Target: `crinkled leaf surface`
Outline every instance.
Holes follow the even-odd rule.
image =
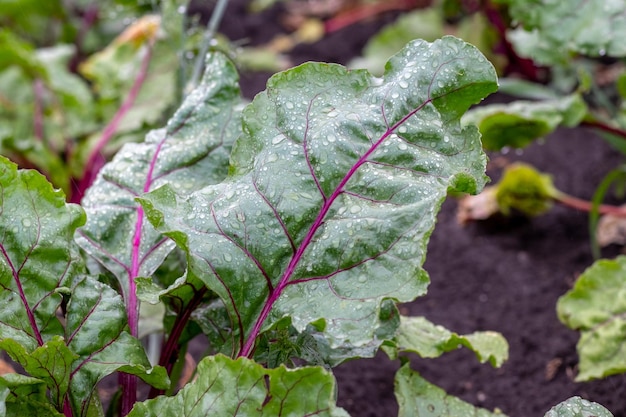
[[[398,370],[395,379],[395,393],[399,406],[399,410],[398,417],[492,417],[497,416],[504,417],[505,415],[499,412],[491,412],[482,408],[478,408],[453,396],[448,395],[444,390],[431,384],[410,368],[410,364],[407,363]]]
[[[71,351],[78,355],[78,359],[73,363],[71,377],[70,396],[74,410],[80,410],[80,415],[85,415],[96,383],[117,370],[136,375],[155,387],[164,389],[170,386],[165,369],[158,367],[152,367],[147,358],[142,344],[135,338],[131,337],[127,330],[125,306],[120,295],[110,287],[86,276],[77,282],[72,291],[72,295],[67,307],[66,342]]]
[[[547,412],[544,417],[613,417],[612,413],[604,407],[599,404],[577,397],[573,397],[560,403]]]
[[[551,100],[535,101],[518,101],[507,104],[496,104],[478,107],[469,111],[463,118],[463,123],[471,123],[477,125],[481,133],[483,145],[487,150],[500,150],[504,147],[521,148],[526,146],[536,139],[543,137],[552,132],[560,125],[571,127],[578,125],[587,112],[587,108],[582,98],[577,94]]]
[[[145,222],[142,210],[136,203],[134,198],[160,185],[167,183],[182,193],[193,191],[206,185],[220,181],[226,176],[230,148],[239,131],[239,92],[236,69],[222,54],[210,55],[201,85],[189,95],[164,129],[153,131],[148,135],[144,143],[125,145],[110,163],[104,167],[82,202],[88,216],[87,224],[77,233],[77,243],[118,277],[123,289],[128,287],[128,277],[150,276],[163,261],[174,246]]]
[[[506,0],[510,7],[509,11],[513,19],[524,27],[510,33],[508,37],[512,41],[519,52],[534,59],[543,64],[552,64],[565,62],[573,52],[595,57],[607,55],[617,57],[626,56],[626,44],[622,41],[626,36],[626,0],[572,0],[566,1]]]
[[[61,324],[56,317],[56,311],[61,302],[61,296],[56,292],[59,287],[70,285],[70,279],[85,269],[73,240],[74,230],[85,222],[84,213],[79,206],[66,204],[62,191],[53,189],[44,176],[33,170],[18,170],[16,165],[0,156],[0,303],[4,311],[0,319],[0,340],[11,339],[31,352],[55,336],[64,334]]]
[[[463,346],[473,351],[482,363],[489,361],[492,366],[499,367],[508,359],[508,344],[502,335],[496,332],[488,331],[475,332],[468,335],[459,335],[450,331],[439,325],[434,324],[423,317],[408,317],[402,316],[397,334],[394,339],[382,346],[394,360],[400,351],[414,352],[425,358],[434,358]]]
[[[198,365],[196,379],[173,397],[161,397],[136,404],[128,417],[156,416],[163,417],[189,417],[213,415],[226,416],[264,416],[271,417],[294,416],[313,416],[348,417],[347,412],[335,406],[335,382],[332,375],[320,367],[303,367],[291,370],[283,366],[269,370],[254,362],[245,358],[234,360],[222,355],[205,357]]]
[[[312,321],[334,348],[357,347],[391,335],[377,335],[381,300],[389,298],[407,302],[426,292],[427,276],[421,268],[428,238],[434,225],[436,212],[450,187],[474,193],[484,185],[485,158],[475,126],[461,127],[459,120],[468,107],[496,89],[495,70],[474,47],[455,38],[446,37],[433,43],[414,41],[388,62],[383,80],[373,77],[366,71],[350,71],[336,64],[309,63],[271,77],[267,88],[244,111],[243,134],[233,147],[229,179],[183,198],[171,187],[160,188],[141,200],[152,223],[189,253],[189,274],[197,276],[222,298],[230,316],[236,348],[241,355],[251,355],[258,333],[287,316],[300,332]]]
[[[57,411],[49,402],[46,394],[48,387],[43,381],[35,378],[18,374],[7,374],[0,376],[0,416],[5,417],[22,417],[26,416],[57,417],[63,417],[63,414]]]
[[[580,360],[579,371],[576,380],[581,381],[604,377],[610,375],[626,372],[626,303],[626,257],[621,256],[613,260],[598,260],[579,277],[573,289],[560,298],[557,305],[558,318],[570,328],[581,331],[581,337],[577,345]]]

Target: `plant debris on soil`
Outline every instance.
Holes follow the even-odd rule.
[[[574,383],[577,364],[576,344],[579,336],[559,322],[556,313],[557,299],[570,289],[578,275],[593,263],[590,246],[587,214],[556,206],[546,214],[533,219],[515,217],[495,219],[462,227],[456,221],[456,202],[450,198],[443,207],[430,242],[425,267],[432,279],[428,295],[402,307],[404,314],[420,315],[457,333],[464,334],[480,330],[494,330],[502,333],[510,344],[510,358],[500,370],[479,362],[470,351],[461,349],[436,359],[411,358],[412,367],[433,383],[469,402],[491,410],[498,409],[510,417],[539,417],[556,404],[574,395],[603,404],[617,417],[626,417],[626,376],[620,375],[585,383]],[[605,174],[621,162],[620,156],[598,137],[583,129],[561,129],[541,143],[535,143],[520,153],[491,155],[492,161],[519,160],[525,161],[552,175],[557,189],[588,200]],[[334,369],[338,384],[338,403],[354,417],[384,417],[397,415],[398,408],[393,392],[393,380],[400,363],[380,354],[376,358],[351,361]],[[367,40],[385,24],[391,22],[398,14],[388,13],[368,21],[361,22],[336,32],[311,45],[299,45],[289,54],[293,65],[310,60],[345,64],[360,53]],[[231,0],[220,30],[232,40],[243,40],[253,45],[267,43],[276,34],[284,30],[280,24],[281,4],[263,13],[253,15],[247,12],[245,0]],[[249,98],[263,89],[269,74],[242,74],[243,93]],[[622,248],[612,247],[605,250],[605,257],[615,256]],[[494,179],[498,174],[498,168],[487,172]]]

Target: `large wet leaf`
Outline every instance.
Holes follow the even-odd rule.
[[[7,374],[0,376],[0,416],[5,417],[21,417],[25,416],[52,417],[63,417],[63,414],[57,411],[49,402],[46,394],[48,388],[44,382],[38,379],[18,374]]]
[[[410,364],[407,363],[398,370],[395,379],[395,393],[399,406],[399,410],[398,417],[505,417],[505,415],[497,411],[493,412],[480,408],[476,407],[453,396],[448,395],[444,390],[431,384],[410,368]]]
[[[236,69],[221,53],[210,56],[201,86],[189,95],[165,128],[151,132],[144,143],[125,145],[111,162],[104,167],[82,202],[88,216],[87,224],[77,233],[77,243],[117,277],[124,289],[128,287],[128,277],[150,276],[161,264],[173,247],[171,243],[144,221],[143,210],[135,203],[135,198],[145,192],[166,183],[177,189],[181,193],[193,191],[206,185],[221,181],[226,175],[230,148],[239,131],[239,92]]]
[[[197,417],[210,415],[229,416],[270,416],[274,417],[291,416],[311,416],[348,417],[347,412],[335,406],[335,381],[331,374],[320,367],[303,367],[291,370],[284,367],[269,370],[250,360],[243,358],[235,360],[221,355],[204,358],[198,365],[196,379],[187,385],[175,397],[160,397],[136,405],[128,416],[133,417]]]
[[[544,417],[613,417],[612,413],[604,407],[599,404],[588,401],[579,397],[572,397],[555,406],[546,413]]]
[[[543,64],[565,63],[575,52],[595,57],[607,55],[617,57],[626,56],[626,44],[622,41],[626,35],[626,0],[580,0],[539,2],[535,0],[499,0],[510,5],[509,11],[513,19],[521,24],[521,28],[510,33],[508,37],[513,41],[517,50]]]
[[[491,331],[476,332],[466,335],[459,335],[450,331],[439,325],[434,324],[423,317],[406,317],[402,316],[397,334],[392,341],[386,342],[383,348],[393,359],[397,358],[399,352],[413,352],[425,358],[433,358],[441,356],[443,353],[455,350],[463,346],[474,352],[481,363],[489,361],[492,366],[499,367],[508,359],[508,343],[501,334]]]
[[[588,380],[626,372],[626,300],[626,257],[621,256],[613,260],[599,260],[584,272],[578,279],[573,289],[560,298],[557,305],[558,318],[570,328],[581,331],[581,336],[577,348],[580,359],[578,381]]]
[[[200,278],[221,297],[229,313],[235,349],[240,355],[251,356],[259,334],[287,316],[298,331],[303,331],[310,323],[326,337],[332,349],[356,348],[394,335],[380,320],[381,302],[387,298],[408,302],[425,292],[428,279],[421,267],[437,211],[449,188],[476,193],[484,184],[485,159],[475,126],[461,127],[458,119],[472,105],[496,89],[495,70],[474,47],[450,36],[434,42],[414,41],[388,62],[383,79],[374,78],[367,71],[349,71],[340,65],[309,63],[271,77],[266,92],[259,94],[244,112],[244,133],[232,148],[230,176],[221,184],[205,188],[187,197],[180,196],[173,187],[165,187],[147,195],[142,202],[150,221],[188,253],[189,275]]]

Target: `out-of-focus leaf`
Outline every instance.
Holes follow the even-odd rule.
[[[238,139],[232,151],[230,175],[223,183],[205,188],[187,197],[178,195],[172,187],[163,187],[140,199],[151,222],[188,253],[189,274],[200,278],[223,299],[232,324],[234,345],[241,355],[251,355],[259,334],[287,316],[299,332],[312,323],[327,340],[331,348],[347,351],[371,344],[370,355],[375,352],[380,328],[390,331],[379,319],[383,299],[412,300],[426,291],[427,275],[421,268],[428,238],[434,225],[436,213],[449,188],[474,193],[484,185],[485,160],[475,126],[461,127],[459,120],[468,107],[496,89],[495,70],[473,46],[448,36],[431,44],[415,40],[389,62],[383,80],[375,78],[365,71],[349,71],[338,65],[312,63],[275,75],[244,113],[244,135]]]
[[[560,125],[571,127],[578,125],[587,112],[587,107],[583,100],[578,94],[576,94],[557,99],[541,101],[518,101],[508,104],[496,104],[478,107],[471,110],[463,117],[463,123],[477,125],[481,133],[484,147],[488,150],[500,150],[504,147],[522,148],[539,138],[543,137],[552,132]]]
[[[63,414],[57,411],[48,400],[47,393],[48,388],[44,382],[38,379],[18,374],[7,374],[0,377],[0,414],[4,417],[22,417],[26,416],[57,417],[63,417]],[[5,412],[2,415],[3,407]]]
[[[448,395],[445,391],[431,384],[410,368],[410,364],[407,363],[398,370],[395,379],[395,393],[399,406],[399,410],[398,417],[505,417],[505,415],[496,410],[495,412],[491,412],[482,408],[478,408],[453,396]]]
[[[540,2],[533,0],[506,0],[511,16],[521,27],[508,33],[508,37],[514,44],[518,53],[531,58],[542,64],[565,64],[573,54],[578,53],[593,57],[606,56],[621,57],[626,56],[626,44],[622,41],[626,36],[626,0],[580,0]]]
[[[459,335],[450,331],[439,325],[434,324],[423,317],[408,317],[402,316],[396,337],[391,341],[383,345],[383,349],[389,354],[392,359],[396,359],[399,352],[413,352],[425,358],[435,358],[446,352],[452,351],[464,346],[474,352],[481,363],[488,361],[495,367],[500,367],[508,357],[508,344],[502,335],[496,332],[488,331],[477,332],[466,335]]]
[[[514,210],[528,216],[536,216],[542,214],[552,207],[553,202],[560,194],[553,184],[551,176],[547,174],[543,174],[530,165],[518,162],[507,167],[501,179],[496,186],[495,197],[499,209],[501,213],[508,215]]]
[[[572,397],[567,400],[562,402],[555,406],[546,413],[543,417],[613,417],[612,413],[604,407],[599,404],[588,401],[579,397]]]
[[[613,260],[598,260],[579,277],[573,289],[560,298],[557,305],[558,318],[570,328],[581,331],[581,337],[577,345],[577,350],[580,358],[579,373],[576,378],[578,382],[626,372],[626,319],[624,315],[626,308],[626,257],[621,256]]]
[[[197,417],[210,415],[229,416],[270,416],[274,417],[291,416],[310,416],[347,417],[348,413],[335,405],[335,381],[331,374],[320,367],[303,367],[291,370],[282,366],[275,369],[266,369],[253,361],[243,358],[235,360],[220,355],[205,358],[198,364],[196,378],[173,397],[161,397],[136,404],[128,417]]]
[[[410,41],[414,39],[421,39],[432,41],[444,35],[442,11],[437,6],[423,9],[419,9],[403,14],[393,23],[387,26],[377,34],[369,39],[363,50],[362,56],[352,60],[349,66],[353,68],[365,68],[374,74],[379,75],[383,73],[385,65],[391,56],[399,51]]]
[[[226,176],[229,152],[235,137],[239,134],[240,101],[236,70],[232,64],[219,53],[209,58],[204,78],[198,89],[191,93],[164,129],[153,131],[147,137],[145,143],[125,145],[110,163],[104,167],[93,185],[88,191],[82,203],[88,215],[87,224],[77,233],[77,241],[83,248],[116,276],[123,288],[127,288],[129,277],[151,276],[174,246],[148,224],[144,224],[143,210],[135,203],[136,196],[168,182],[181,193],[190,192],[209,184],[219,182]]]

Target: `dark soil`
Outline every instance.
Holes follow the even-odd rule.
[[[470,351],[460,350],[433,360],[411,358],[413,368],[433,383],[471,403],[491,409],[498,408],[511,417],[540,417],[554,404],[576,395],[601,403],[612,411],[616,417],[626,417],[626,376],[616,376],[588,383],[575,383],[577,356],[575,347],[579,334],[569,330],[558,321],[555,311],[557,299],[569,289],[578,275],[592,263],[586,214],[557,206],[547,214],[531,220],[507,219],[461,227],[455,221],[456,201],[450,200],[445,203],[430,243],[425,268],[430,274],[432,281],[428,295],[402,308],[406,314],[423,316],[460,334],[481,330],[493,330],[503,333],[510,345],[510,359],[500,370],[479,363]],[[588,200],[604,174],[621,162],[621,157],[588,130],[558,130],[542,144],[532,145],[521,154],[504,155],[511,160],[524,160],[553,175],[556,186],[563,191]],[[335,368],[339,389],[337,402],[355,417],[384,417],[397,415],[397,406],[393,391],[393,379],[399,363],[381,355],[374,359],[352,361]],[[360,52],[368,37],[396,16],[389,14],[375,20],[358,24],[328,36],[316,44],[298,46],[290,56],[294,64],[310,60],[345,63]],[[280,6],[260,15],[249,15],[242,0],[232,0],[220,30],[233,40],[246,39],[253,44],[264,44],[275,34],[284,30],[278,22],[281,11]],[[248,98],[263,89],[268,73],[242,76],[242,87]],[[614,256],[620,250],[612,247],[605,255]],[[499,173],[495,170],[488,173],[496,177]]]

